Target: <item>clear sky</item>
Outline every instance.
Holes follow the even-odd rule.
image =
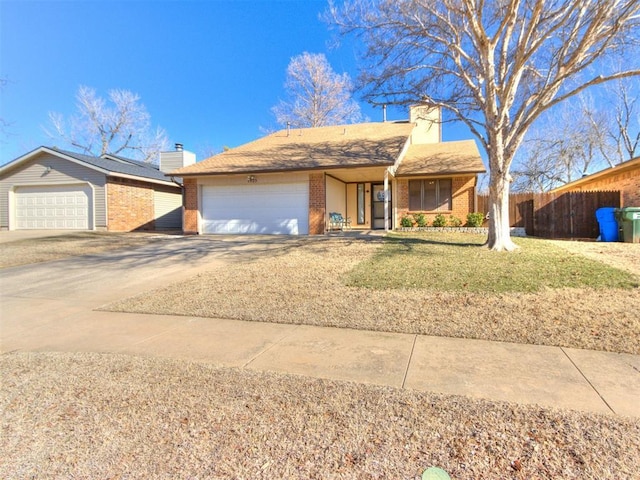
[[[286,68],[291,58],[303,52],[325,53],[335,71],[349,73],[355,80],[358,64],[354,47],[344,43],[338,48],[331,47],[334,34],[318,17],[328,6],[325,0],[112,1],[108,0],[60,1],[0,0],[0,76],[8,81],[1,93],[0,118],[10,124],[0,136],[0,165],[42,145],[56,145],[42,130],[48,123],[48,112],[53,111],[68,116],[75,111],[75,95],[80,85],[92,87],[105,98],[109,89],[125,89],[138,93],[151,116],[152,123],[165,129],[172,144],[178,141],[201,158],[204,152],[239,145],[264,135],[262,128],[277,128],[270,110],[283,95]],[[361,103],[362,112],[373,121],[382,120],[381,110]],[[470,134],[445,127],[444,140],[470,138]],[[407,111],[388,109],[388,119],[407,119]]]

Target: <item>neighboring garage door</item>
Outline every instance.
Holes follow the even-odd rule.
[[[308,234],[308,183],[304,183],[227,186],[203,186],[202,191],[203,233],[224,234]]]
[[[154,191],[154,206],[155,230],[173,229],[182,229],[182,197],[181,193],[173,193]]]
[[[69,186],[17,187],[14,193],[15,205],[15,223],[17,229],[90,229],[89,219],[91,191],[89,186]]]

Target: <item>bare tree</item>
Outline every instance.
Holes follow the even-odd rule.
[[[422,102],[441,107],[455,119],[464,122],[478,139],[488,156],[490,171],[490,210],[488,247],[495,250],[512,250],[516,248],[510,237],[508,213],[510,170],[515,154],[532,124],[546,110],[592,86],[616,79],[640,75],[635,55],[636,64],[623,71],[608,69],[602,58],[616,53],[624,47],[637,48],[640,2],[635,0],[347,0],[342,7],[330,4],[329,19],[345,34],[353,33],[361,38],[365,46],[363,57],[367,62],[361,77],[365,98],[374,103],[408,104]]]
[[[287,69],[287,77],[284,85],[286,92],[286,100],[281,100],[272,110],[278,123],[285,125],[289,123],[297,127],[315,127],[357,122],[361,120],[360,107],[351,97],[353,87],[348,73],[338,74],[334,72],[324,54],[312,54],[305,52],[300,55],[292,58]]]
[[[50,136],[63,139],[69,146],[84,153],[98,156],[107,153],[117,155],[121,154],[148,162],[157,161],[160,151],[167,150],[169,144],[166,133],[160,128],[152,129],[149,114],[138,95],[127,90],[112,90],[108,92],[108,101],[96,95],[96,90],[81,85],[76,96],[77,104],[77,112],[66,120],[61,114],[50,112],[49,117],[54,130],[53,134],[47,132]]]
[[[514,161],[512,190],[521,191],[546,191],[574,180],[588,173],[595,168],[602,168],[607,163],[605,159],[613,152],[607,134],[609,126],[608,113],[595,108],[593,101],[585,95],[578,95],[570,102],[566,102],[546,112],[540,122],[530,128],[521,148],[518,152]]]
[[[572,181],[584,175],[603,168],[612,167],[627,160],[637,157],[640,153],[640,111],[637,104],[637,96],[640,92],[639,86],[620,80],[611,83],[597,93],[598,103],[594,102],[592,97],[582,94],[547,112],[534,127],[530,129],[514,161],[513,173],[514,181],[512,189],[522,191],[528,190],[544,191]]]
[[[616,156],[612,158],[603,152],[610,166],[640,156],[640,106],[637,101],[640,94],[640,87],[637,82],[633,83],[627,81],[619,80],[613,84],[609,91],[614,100],[609,104],[614,106],[608,110],[611,118],[607,123],[606,132],[612,144]]]

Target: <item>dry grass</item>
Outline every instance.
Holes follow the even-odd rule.
[[[619,416],[588,414],[366,385],[226,368],[196,363],[118,355],[43,353],[9,353],[0,356],[0,478],[124,478],[369,479],[380,478],[417,479],[429,465],[446,469],[454,480],[560,478],[567,479],[640,478],[640,421]],[[161,313],[178,313],[271,321],[333,325],[574,346],[638,353],[640,327],[629,306],[637,304],[637,290],[576,288],[494,294],[403,290],[376,290],[344,286],[344,280],[353,267],[375,255],[381,244],[349,239],[301,242],[299,247],[270,251],[270,257],[258,255],[233,257],[227,265],[180,284],[120,303],[114,308]],[[27,244],[9,254],[38,260],[37,244]],[[59,249],[69,255],[89,253],[80,238]],[[102,248],[113,248],[112,239],[106,238]]]
[[[280,255],[227,265],[197,276],[188,281],[125,300],[109,306],[110,310],[160,314],[164,313],[260,321],[344,327],[361,329],[434,335],[582,348],[640,354],[640,318],[632,306],[637,304],[638,289],[590,288],[546,288],[534,293],[516,292],[501,293],[442,291],[431,289],[388,289],[382,290],[345,286],[344,282],[350,272],[362,262],[369,261],[382,248],[380,242],[366,242],[354,239],[336,239],[328,241],[305,243]]]
[[[185,479],[203,478],[285,479],[418,479],[425,468],[436,465],[448,471],[454,480],[560,478],[565,479],[640,478],[640,421],[608,415],[585,414],[357,384],[217,367],[203,364],[113,355],[87,354],[19,353],[0,355],[2,430],[0,437],[0,477],[4,479],[44,478],[112,478]]]
[[[93,254],[123,248],[133,248],[145,245],[152,241],[159,241],[163,235],[148,233],[124,233],[88,232],[75,232],[62,235],[53,235],[48,237],[34,238],[0,243],[0,268],[5,268],[54,260],[73,256]]]

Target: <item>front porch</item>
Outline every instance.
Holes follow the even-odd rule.
[[[448,218],[455,217],[464,222],[468,213],[476,211],[476,174],[442,175],[423,175],[398,178],[392,174],[392,168],[355,169],[333,170],[310,174],[310,234],[328,233],[333,230],[386,231],[400,228],[400,218],[408,213],[423,213],[431,222],[435,216],[440,214]],[[331,222],[331,214],[337,214],[347,220],[344,224],[345,228],[336,228],[336,222]],[[313,228],[313,214],[317,215],[316,229]]]
[[[343,230],[363,231],[380,230],[384,231],[394,228],[393,199],[393,178],[389,173],[387,168],[366,168],[360,169],[333,170],[324,172],[322,181],[324,187],[323,204],[324,229],[325,233],[335,230],[336,222],[332,222],[331,214],[338,214],[346,220]],[[310,205],[312,204],[313,188],[310,193]]]

